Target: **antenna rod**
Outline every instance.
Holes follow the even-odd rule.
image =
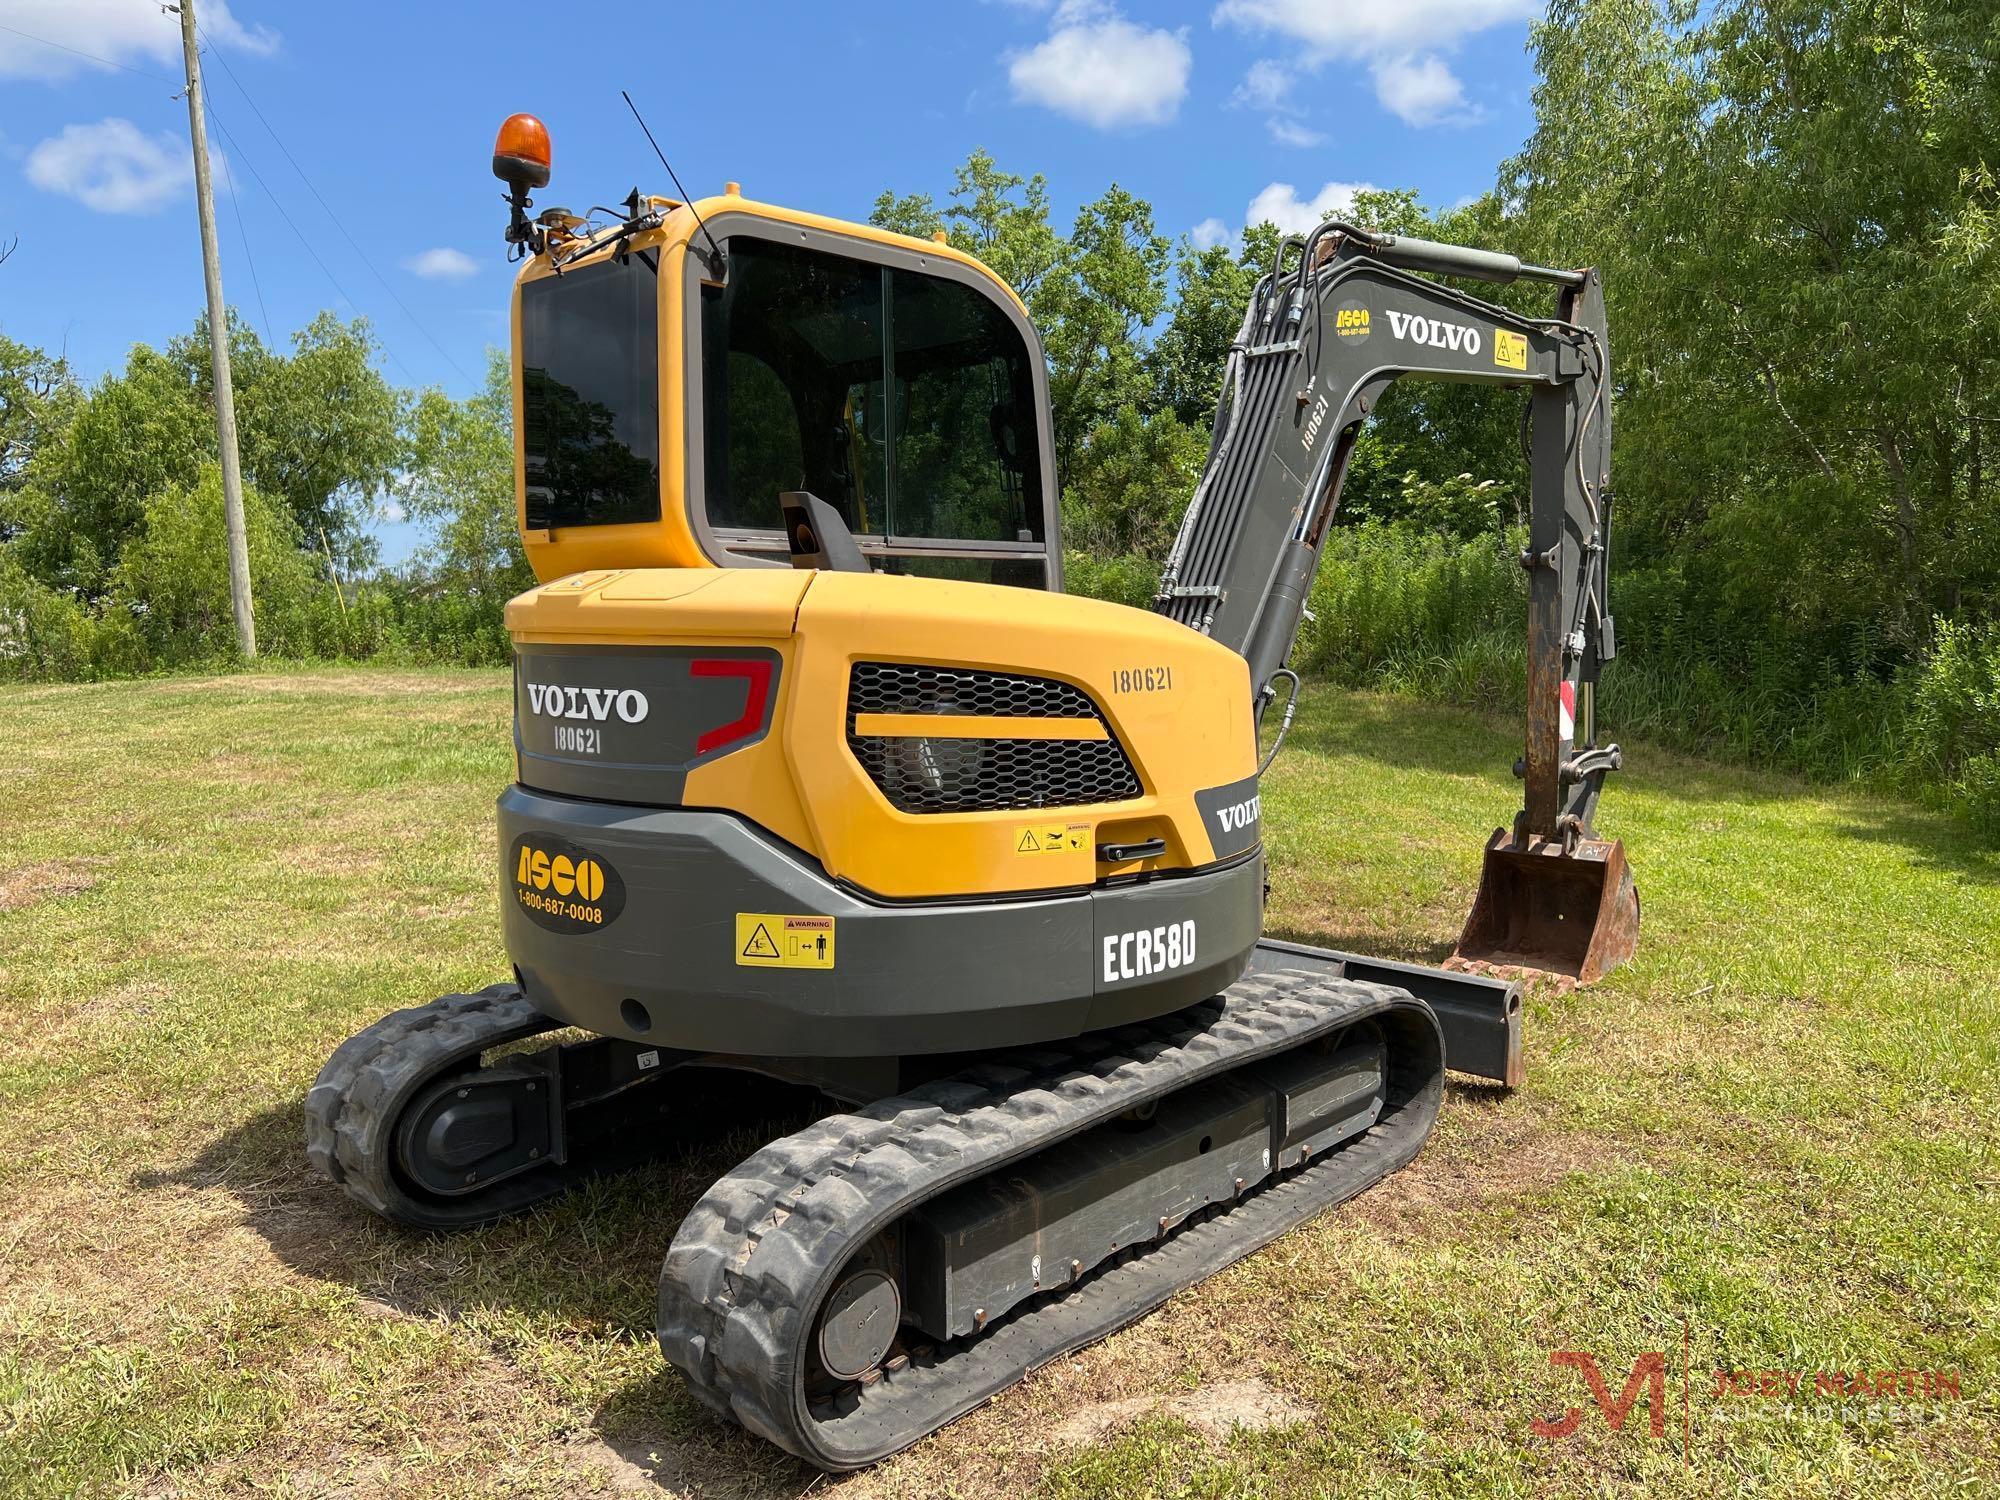
[[[723,263],[723,254],[711,231],[706,226],[687,191],[681,183],[627,91],[621,89],[621,94],[681,195],[683,201],[689,208],[710,244],[711,250],[711,269],[719,273]]]

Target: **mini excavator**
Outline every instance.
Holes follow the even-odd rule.
[[[1063,595],[1046,364],[1021,299],[958,248],[724,194],[695,202],[633,193],[619,211],[528,213],[552,162],[541,122],[517,115],[503,125],[492,163],[509,190],[518,523],[539,586],[513,600],[515,781],[499,795],[497,877],[511,981],[391,1014],[338,1047],[306,1100],[310,1161],[370,1211],[423,1230],[475,1225],[529,1208],[598,1171],[676,1142],[746,1073],[810,1088],[835,1111],[762,1147],[712,1186],[682,1221],[658,1280],[657,1340],[705,1406],[829,1471],[873,1463],[1409,1163],[1432,1129],[1448,1069],[1514,1086],[1522,1079],[1521,981],[1265,940],[1260,781],[1290,721],[1299,683],[1287,666],[1359,427],[1390,383],[1407,376],[1524,388],[1530,395],[1529,662],[1523,808],[1491,841],[1460,953],[1469,967],[1555,969],[1586,983],[1633,951],[1639,905],[1620,845],[1596,837],[1592,814],[1620,750],[1596,745],[1592,690],[1615,645],[1605,586],[1610,507],[1607,330],[1599,275],[1329,221],[1281,243],[1230,347],[1209,457],[1149,611]],[[1552,283],[1555,313],[1532,318],[1437,279]],[[1258,730],[1288,686],[1268,751]]]

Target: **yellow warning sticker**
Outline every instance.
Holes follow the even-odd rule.
[[[1527,370],[1527,340],[1525,335],[1504,329],[1496,329],[1494,339],[1494,361],[1496,366],[1522,371]]]
[[[1012,834],[1014,853],[1024,855],[1072,853],[1090,848],[1091,824],[1085,823],[1042,822],[1015,827]]]
[[[830,916],[738,912],[735,921],[735,957],[737,965],[831,970],[835,965],[835,939],[836,919]]]

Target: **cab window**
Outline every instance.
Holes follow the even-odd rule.
[[[642,254],[611,258],[525,283],[520,292],[522,411],[526,524],[533,529],[656,521],[660,514],[657,298],[657,258]]]
[[[879,538],[892,555],[897,542],[964,541],[1041,549],[1045,531],[1031,353],[1007,315],[979,290],[954,281],[738,235],[727,243],[727,284],[701,288],[704,478],[708,521],[717,530],[777,531],[782,490],[807,489],[834,505],[857,538]]]

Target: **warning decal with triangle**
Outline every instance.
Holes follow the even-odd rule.
[[[1012,851],[1017,855],[1054,855],[1073,854],[1090,850],[1092,825],[1086,822],[1063,823],[1042,822],[1031,825],[1016,825],[1013,831]]]
[[[832,916],[811,914],[739,913],[735,914],[734,952],[736,965],[747,967],[830,970],[836,966],[836,919]]]

